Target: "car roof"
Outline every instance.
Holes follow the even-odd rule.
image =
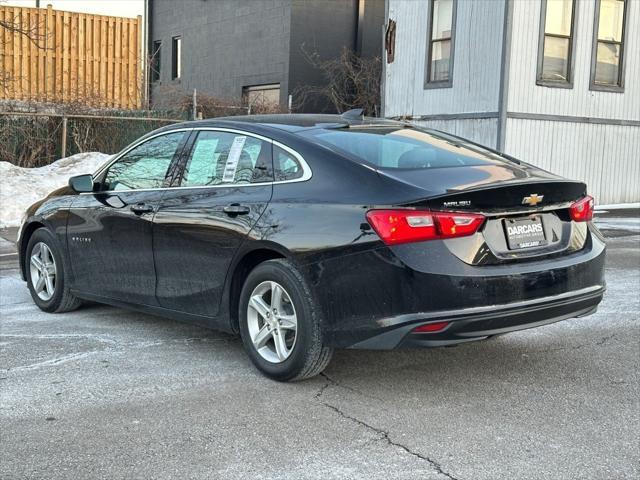
[[[293,133],[318,128],[341,128],[355,126],[380,126],[399,127],[405,124],[401,122],[371,117],[338,115],[334,114],[271,114],[267,115],[248,115],[212,118],[213,119],[184,122],[165,127],[166,131],[177,128],[220,127],[226,126],[240,128],[251,125],[262,126]]]

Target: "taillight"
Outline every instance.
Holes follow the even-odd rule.
[[[484,216],[478,214],[450,212],[437,212],[426,210],[420,210],[399,209],[397,210],[371,210],[366,213],[367,219],[376,232],[386,245],[395,245],[404,243],[440,239],[461,237],[474,234],[484,222]]]
[[[583,199],[577,201],[570,206],[569,210],[571,219],[574,221],[579,222],[591,221],[593,217],[594,207],[594,199],[590,196],[586,195]]]

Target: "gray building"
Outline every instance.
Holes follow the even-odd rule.
[[[446,131],[496,148],[523,160],[567,177],[585,181],[599,204],[640,202],[640,33],[640,1],[632,0],[387,0],[386,22],[396,25],[393,62],[384,62],[382,106],[385,117],[410,119],[421,125]]]
[[[278,103],[286,109],[290,95],[301,85],[321,85],[324,76],[305,58],[304,52],[317,53],[322,60],[337,58],[345,46],[363,56],[381,56],[385,5],[384,0],[335,0],[315,1],[291,0],[146,0],[147,40],[150,69],[149,80],[152,105],[161,105],[164,97],[173,92],[189,93],[196,89],[200,92],[220,98],[252,100],[257,97]],[[332,111],[327,101],[303,104],[302,111]]]

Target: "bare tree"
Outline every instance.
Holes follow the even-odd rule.
[[[296,88],[293,93],[296,111],[300,109],[311,101],[322,99],[328,99],[339,113],[354,108],[362,108],[365,114],[375,116],[379,115],[380,103],[381,57],[362,58],[350,49],[344,48],[338,58],[327,60],[322,60],[317,52],[309,52],[303,44],[301,48],[307,61],[322,73],[326,81],[324,85],[303,85]]]

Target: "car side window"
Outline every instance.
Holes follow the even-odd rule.
[[[110,166],[104,178],[102,191],[117,191],[161,188],[164,184],[165,178],[172,160],[185,134],[184,132],[175,132],[154,138],[132,149]]]
[[[196,138],[184,170],[181,187],[245,184],[268,182],[273,181],[271,162],[271,143],[244,134],[216,131],[201,131]]]
[[[275,144],[273,147],[275,176],[276,181],[280,181],[297,179],[302,177],[304,173],[302,166],[296,157],[290,153]]]

